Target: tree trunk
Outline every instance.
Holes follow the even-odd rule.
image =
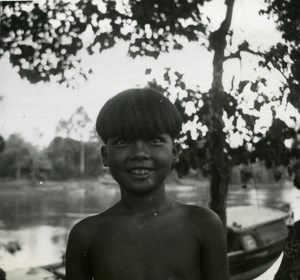
[[[227,9],[226,16],[219,29],[212,33],[209,39],[211,48],[214,52],[213,65],[213,77],[212,86],[210,92],[210,118],[208,140],[209,149],[208,150],[211,162],[210,163],[211,170],[210,189],[210,208],[216,212],[222,220],[224,228],[226,229],[226,204],[230,171],[228,163],[228,159],[225,148],[225,139],[223,116],[223,106],[222,101],[224,92],[223,91],[223,84],[222,80],[223,74],[223,64],[225,55],[224,54],[226,46],[226,37],[228,34],[231,23],[233,10],[234,0],[226,0]]]
[[[18,159],[17,158],[16,165],[16,180],[18,180],[18,182],[21,178],[21,165]]]
[[[80,176],[82,177],[84,175],[85,169],[85,156],[84,143],[82,139],[80,142]]]

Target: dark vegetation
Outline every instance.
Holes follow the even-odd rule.
[[[86,142],[82,143],[85,150],[85,170],[83,175],[81,177],[80,168],[80,154],[81,144],[80,142],[70,138],[55,137],[47,147],[41,151],[26,141],[19,135],[13,134],[6,141],[4,150],[0,155],[0,177],[8,179],[20,179],[24,178],[36,180],[63,180],[85,178],[94,178],[100,175],[102,171],[99,148],[100,144],[97,142]]]
[[[100,147],[101,143],[98,141],[93,141],[81,143],[71,138],[65,138],[57,136],[53,139],[47,147],[41,150],[26,141],[20,135],[14,134],[5,141],[5,148],[0,155],[0,178],[3,180],[26,180],[39,181],[52,180],[57,181],[85,179],[95,179],[109,172],[101,166]],[[247,188],[247,184],[260,183],[274,183],[283,179],[292,180],[293,178],[289,172],[283,167],[276,168],[276,172],[272,169],[265,168],[265,162],[257,162],[250,165],[241,164],[232,168],[230,176],[230,184],[239,184],[243,188]],[[206,176],[199,170],[196,169],[183,177],[193,180],[207,180]],[[85,149],[84,158],[85,167],[84,174],[80,173],[81,149],[82,145]],[[170,179],[173,183],[178,181],[177,177],[173,172]],[[18,185],[10,185],[13,189],[18,187]]]

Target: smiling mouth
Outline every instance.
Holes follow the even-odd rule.
[[[143,168],[132,168],[134,169],[130,169],[129,172],[131,174],[137,176],[145,176],[151,173],[152,171],[151,169]]]

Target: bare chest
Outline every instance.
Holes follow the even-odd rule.
[[[193,234],[191,229],[184,223],[172,223],[172,221],[156,220],[147,221],[139,220],[131,221],[127,223],[117,223],[101,231],[97,237],[91,249],[91,255],[92,265],[96,276],[102,279],[139,280],[148,280],[153,279],[160,280],[199,279],[199,270],[200,254],[199,245],[196,238]]]

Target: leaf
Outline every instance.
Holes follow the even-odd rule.
[[[251,91],[256,92],[258,91],[258,81],[254,82],[252,82],[250,88]]]
[[[166,71],[163,76],[165,81],[170,82],[170,78],[169,74],[170,68],[166,68]]]
[[[262,103],[257,100],[255,100],[254,103],[254,109],[258,111],[260,111],[261,107],[262,107],[263,103]]]
[[[246,80],[242,81],[239,83],[239,85],[238,92],[241,93],[242,93],[244,89],[250,81]]]

